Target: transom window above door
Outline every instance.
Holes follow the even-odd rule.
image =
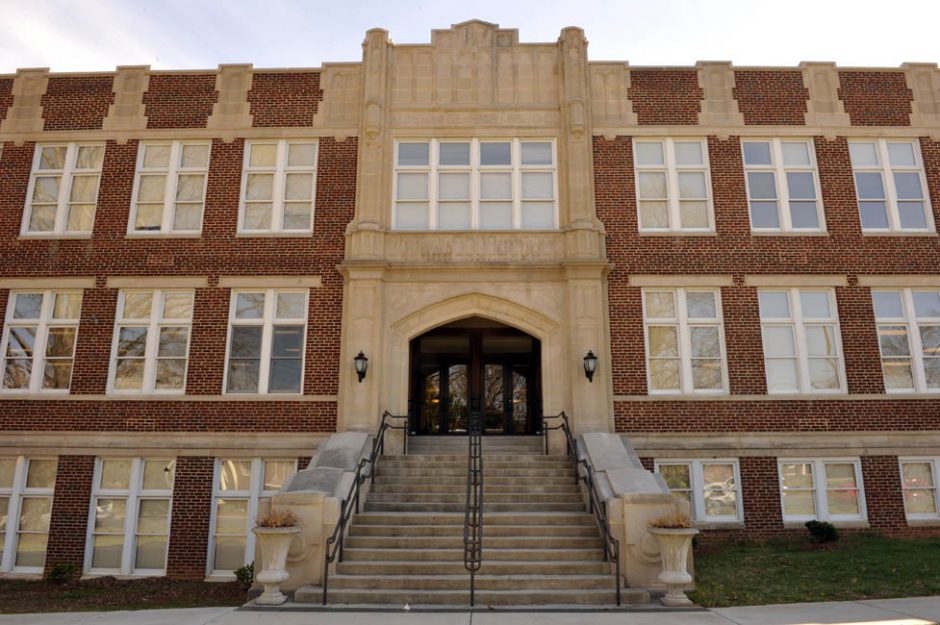
[[[473,140],[402,140],[396,143],[393,191],[394,205],[393,225],[396,230],[545,230],[558,228],[558,213],[555,145],[553,140],[525,140],[515,139]]]

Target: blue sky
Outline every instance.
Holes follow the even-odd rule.
[[[723,0],[537,0],[420,1],[374,0],[269,0],[262,2],[241,0],[0,0],[0,73],[12,72],[18,67],[50,67],[55,71],[111,70],[117,65],[144,64],[163,69],[211,68],[220,63],[251,62],[257,67],[315,67],[324,62],[360,60],[363,34],[369,27],[386,27],[396,43],[428,43],[431,30],[476,17],[520,30],[521,41],[555,41],[562,26],[583,26],[590,42],[589,53],[592,60],[626,60],[635,65],[692,65],[698,60],[731,60],[738,65],[794,65],[803,60],[824,60],[852,66],[896,66],[905,61],[934,62],[940,60],[937,30],[940,23],[940,0],[776,0],[727,1]]]

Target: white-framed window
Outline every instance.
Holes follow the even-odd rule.
[[[215,464],[213,503],[209,547],[208,574],[215,576],[232,576],[235,570],[253,561],[255,550],[255,540],[251,530],[258,513],[259,499],[270,497],[279,490],[287,478],[297,470],[297,459],[247,459],[217,458]]]
[[[138,458],[98,457],[96,461],[85,554],[85,571],[92,573],[134,575],[165,575],[176,459],[170,458]]]
[[[740,522],[743,518],[740,491],[740,472],[738,459],[678,460],[655,460],[655,472],[659,473],[672,493],[681,497],[689,502],[694,520],[709,522]]]
[[[485,139],[433,140],[401,140],[397,142],[393,191],[394,205],[393,225],[396,230],[501,230],[518,229],[535,230],[556,229],[558,225],[557,187],[555,141],[550,139]]]
[[[0,352],[3,356],[3,376],[2,391],[7,392],[56,392],[65,393],[69,390],[80,318],[82,299],[82,290],[50,290],[46,291],[11,291],[8,303]]]
[[[128,234],[161,233],[165,234],[200,233],[202,226],[211,144],[205,141],[165,141],[161,142],[143,142],[139,145],[131,213],[128,225]]]
[[[872,298],[878,333],[885,390],[889,393],[910,392],[937,392],[940,388],[940,292],[936,289],[872,289]]]
[[[56,458],[31,458],[21,456],[17,457],[0,457],[0,572],[15,571],[29,573],[41,573],[44,567],[58,462]]]
[[[934,227],[932,212],[930,206],[919,141],[915,140],[872,139],[848,141],[862,226],[863,231],[931,231]]]
[[[316,140],[260,140],[246,142],[245,146],[238,231],[244,233],[308,233],[313,231],[314,208],[316,191],[318,144]]]
[[[753,231],[820,231],[825,230],[813,142],[805,140],[774,139],[742,141],[751,226]]]
[[[113,393],[183,393],[185,388],[194,294],[194,290],[152,289],[122,289],[119,293],[110,367],[109,391]]]
[[[783,516],[783,521],[802,522],[811,520],[830,521],[859,521],[867,518],[860,458],[835,458],[831,459],[778,459],[779,476]]]
[[[758,293],[763,342],[764,360],[768,393],[844,393],[846,388],[841,339],[835,295],[833,289],[790,288],[786,289],[761,289]]]
[[[639,231],[643,232],[672,231],[713,231],[714,225],[707,142],[703,140],[677,139],[667,138],[663,139],[635,139],[634,144]]]
[[[225,388],[226,393],[302,393],[308,290],[268,289],[264,290],[233,290],[231,297],[228,349]]]
[[[36,144],[28,188],[22,228],[22,235],[90,235],[93,227],[105,147],[103,143],[72,143],[50,144]]]
[[[720,289],[664,288],[644,288],[643,293],[643,308],[646,343],[648,393],[725,393],[727,388]]]
[[[940,457],[913,457],[907,458],[901,457],[899,461],[906,518],[910,520],[935,520],[940,519],[940,484],[937,479],[940,474]]]

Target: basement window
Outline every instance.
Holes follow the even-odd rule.
[[[940,474],[940,457],[932,458],[899,458],[903,495],[907,520],[940,520],[940,482],[938,478]]]
[[[55,482],[57,473],[58,463],[56,458],[31,458],[20,457],[0,457],[0,551],[0,572],[42,573],[45,561]]]
[[[811,520],[830,521],[864,521],[867,515],[862,481],[861,464],[858,458],[836,459],[780,459],[778,463],[783,517],[784,522],[803,522]]]
[[[660,474],[672,494],[679,496],[689,502],[693,517],[696,521],[713,522],[742,522],[743,512],[740,500],[740,473],[737,459],[691,460],[668,460],[655,461],[655,472]]]

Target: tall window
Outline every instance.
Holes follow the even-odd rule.
[[[744,141],[742,144],[752,230],[785,231],[798,230],[817,231],[823,229],[823,223],[813,146],[811,142],[773,139],[758,141]]]
[[[313,223],[318,145],[316,141],[282,141],[250,141],[246,143],[242,181],[242,198],[238,231],[248,233],[312,232]]]
[[[830,289],[793,289],[769,289],[759,291],[760,313],[762,328],[764,359],[768,393],[841,393],[845,388],[841,342],[834,292]]]
[[[17,571],[32,573],[43,572],[52,507],[53,495],[58,463],[56,458],[29,458],[21,457],[0,457],[0,572]]]
[[[709,231],[714,229],[712,214],[707,145],[704,140],[677,140],[673,139],[649,140],[635,140],[634,146],[640,231]]]
[[[404,141],[396,143],[396,165],[394,191],[395,205],[394,223],[397,230],[464,230],[553,229],[558,227],[556,171],[554,142],[549,140],[454,140]]]
[[[3,390],[22,392],[67,392],[70,385],[82,299],[82,291],[11,291],[0,352],[3,356]]]
[[[297,469],[296,459],[233,459],[221,458],[216,460],[212,530],[210,538],[210,550],[211,558],[208,569],[211,575],[232,575],[234,570],[254,560],[254,536],[250,531],[258,512],[259,499],[272,496]]]
[[[98,458],[96,463],[84,570],[94,573],[160,575],[165,574],[175,467],[176,459],[134,458]]]
[[[935,520],[940,518],[940,484],[938,477],[940,473],[940,458],[899,458],[903,494],[906,514],[908,520]]]
[[[139,148],[129,233],[197,233],[201,231],[206,189],[206,183],[211,144],[205,141],[142,142]]]
[[[814,519],[824,521],[851,521],[863,520],[866,516],[860,461],[856,458],[827,460],[819,459],[779,459],[779,474],[784,521],[800,522]]]
[[[226,387],[227,393],[301,393],[302,387],[305,334],[307,311],[307,291],[269,289],[254,291],[233,291],[231,300],[228,360]]]
[[[737,522],[743,519],[739,494],[740,474],[737,460],[656,460],[655,471],[660,474],[672,493],[681,497],[689,502],[694,519],[699,521],[722,522]]]
[[[54,235],[88,235],[92,232],[105,148],[104,144],[37,144],[33,161],[22,228],[23,235],[45,234]]]
[[[716,289],[681,289],[644,289],[644,318],[646,333],[648,386],[650,393],[720,393],[726,390],[726,374],[720,302],[720,292]]]
[[[940,294],[937,290],[905,289],[879,290],[872,290],[872,296],[878,332],[884,383],[887,392],[924,392],[940,390]]]
[[[926,193],[926,185],[919,142],[879,139],[863,141],[850,141],[849,146],[861,219],[862,229],[866,231],[925,231],[933,229],[933,221]]]
[[[119,296],[111,365],[111,390],[116,393],[182,393],[185,388],[189,341],[193,309],[193,290],[122,290]]]

